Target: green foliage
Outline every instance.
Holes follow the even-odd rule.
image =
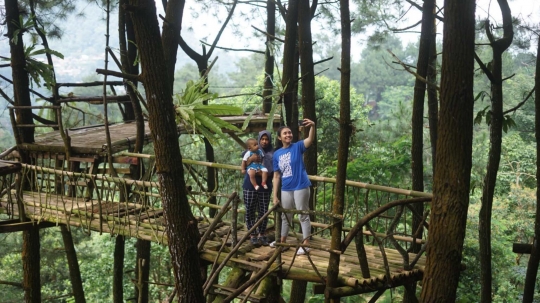
[[[367,47],[362,52],[360,62],[351,64],[351,85],[356,88],[358,92],[363,93],[367,102],[379,102],[382,98],[382,94],[389,88],[397,86],[408,86],[412,93],[412,86],[414,82],[414,77],[401,70],[397,69],[392,64],[393,58],[385,49],[391,50],[396,56],[406,63],[413,64],[417,55],[417,50],[412,44],[404,48],[400,40],[394,36],[390,36],[387,40],[375,47]]]
[[[25,55],[27,64],[26,68],[33,81],[38,87],[41,86],[41,78],[45,82],[48,87],[52,87],[56,84],[53,77],[54,73],[52,66],[48,64],[42,62],[33,58],[34,56],[46,54],[50,54],[62,59],[64,58],[62,54],[56,51],[48,49],[47,48],[35,50],[36,45],[34,44],[29,47],[25,48]]]
[[[338,145],[339,131],[340,91],[340,83],[323,76],[318,76],[316,79],[316,96],[317,100],[315,104],[317,114],[317,144],[319,157],[324,167],[335,161],[335,150]],[[351,118],[358,132],[364,129],[368,123],[367,118],[367,113],[368,109],[364,106],[364,99],[362,95],[356,93],[355,88],[350,88]]]
[[[356,180],[382,185],[389,185],[396,186],[396,184],[405,184],[411,163],[410,158],[411,140],[409,136],[405,135],[391,142],[382,141],[369,143],[365,142],[362,147],[357,147],[351,152],[353,160],[349,163],[347,171],[347,179]]]
[[[183,123],[190,132],[194,133],[199,133],[206,137],[210,142],[215,142],[215,135],[225,138],[222,128],[237,132],[242,131],[235,126],[220,119],[217,115],[225,116],[226,115],[243,115],[243,109],[233,106],[221,104],[204,104],[208,101],[216,98],[218,94],[212,94],[208,93],[208,85],[203,77],[195,82],[189,80],[185,89],[182,93],[175,96],[175,110],[178,123]]]

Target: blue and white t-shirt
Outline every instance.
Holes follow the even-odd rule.
[[[279,171],[281,174],[282,191],[290,191],[303,189],[311,185],[306,172],[303,160],[303,154],[306,150],[303,139],[302,140],[292,144],[287,148],[281,148],[275,151],[273,157],[273,167],[274,171]]]

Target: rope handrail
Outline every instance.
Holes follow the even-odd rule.
[[[398,194],[403,195],[414,197],[421,197],[432,198],[432,193],[420,192],[421,191],[408,190],[379,185],[356,181],[346,180],[346,185],[353,187],[368,189],[390,193]],[[241,171],[241,166],[201,161],[186,159],[182,159],[182,162],[186,164],[198,165],[202,166]],[[313,175],[308,175],[309,179],[313,181],[323,182],[330,183],[336,183],[336,178],[332,178]],[[156,157],[153,155],[124,152],[120,155],[135,157],[151,159]]]

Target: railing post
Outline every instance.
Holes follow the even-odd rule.
[[[237,243],[238,240],[237,235],[238,212],[238,197],[235,197],[233,200],[233,204],[232,223],[232,227],[231,225],[232,231],[232,247],[235,247]]]

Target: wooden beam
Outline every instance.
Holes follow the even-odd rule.
[[[24,222],[12,223],[4,224],[4,222],[0,222],[0,234],[3,233],[7,233],[18,232],[28,230],[33,226],[35,225],[35,222],[29,221],[28,222]],[[58,226],[58,224],[49,222],[45,222],[41,221],[43,222],[38,223],[38,228],[46,228]]]
[[[6,175],[8,174],[17,172],[21,170],[21,165],[19,162],[15,162],[11,161],[0,160],[0,176]]]
[[[512,249],[513,253],[524,254],[531,254],[533,248],[532,244],[522,243],[513,243],[513,247]]]

